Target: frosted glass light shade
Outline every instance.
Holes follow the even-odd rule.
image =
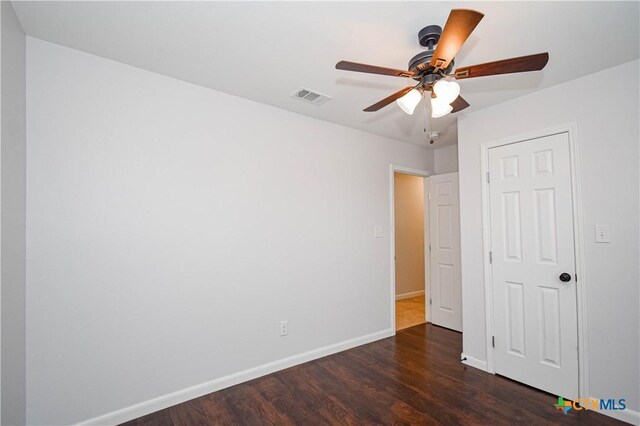
[[[450,104],[443,101],[438,97],[436,98],[431,98],[431,107],[432,111],[431,116],[433,118],[438,118],[446,115],[450,113],[453,108]]]
[[[443,80],[439,80],[433,85],[433,90],[439,100],[443,101],[444,103],[449,104],[453,102],[459,95],[460,91],[460,86],[456,82]]]
[[[415,109],[419,103],[422,98],[422,94],[416,89],[413,89],[396,101],[399,107],[406,113],[412,115]]]

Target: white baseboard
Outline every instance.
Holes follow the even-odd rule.
[[[116,425],[195,398],[278,371],[352,348],[392,336],[395,334],[394,330],[388,329],[313,350],[242,371],[168,394],[112,412],[80,422],[79,425]]]
[[[425,292],[424,290],[420,290],[420,291],[409,292],[396,295],[396,301],[419,296],[425,294]]]
[[[632,410],[628,409],[622,410],[603,410],[593,411],[595,412],[633,425],[640,425],[640,412]],[[593,399],[599,399],[597,398],[590,398]]]
[[[487,367],[487,362],[483,360],[478,359],[462,353],[461,356],[461,362],[466,365],[479,369],[483,371],[488,372]]]

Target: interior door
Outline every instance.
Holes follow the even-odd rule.
[[[430,279],[429,283],[431,297],[429,306],[431,323],[458,331],[462,331],[462,308],[461,285],[460,252],[459,186],[458,172],[433,176],[429,178],[429,191],[430,253]]]
[[[571,176],[568,133],[554,135],[489,149],[489,183],[491,226],[491,243],[495,369],[497,373],[565,398],[574,399],[578,397],[577,319]]]

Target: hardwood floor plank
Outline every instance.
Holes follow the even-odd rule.
[[[208,425],[212,424],[209,418],[203,408],[200,399],[196,399],[171,407],[169,410],[170,416],[173,424],[180,425]]]
[[[446,418],[447,422],[456,423],[460,422],[467,423],[487,418],[487,408],[478,403],[478,392],[474,389],[462,386],[462,383],[452,383],[450,379],[436,370],[429,369],[425,367],[410,369],[398,364],[393,360],[387,360],[380,358],[375,360],[379,374],[383,374],[411,389],[422,404],[428,404],[439,419]],[[360,352],[355,352],[348,354],[353,357],[358,357],[364,362],[370,362],[378,357],[365,349]],[[455,405],[458,409],[457,411],[451,410],[451,405]]]
[[[211,425],[233,425],[240,424],[243,419],[237,412],[232,396],[228,391],[228,388],[199,398],[201,406]]]
[[[503,413],[496,409],[498,401],[489,394],[467,382],[453,380],[435,370],[425,369],[421,370],[398,367],[392,374],[388,366],[380,368],[381,374],[390,375],[417,393],[422,400],[427,402],[434,410],[438,410],[438,418],[444,417],[451,408],[445,403],[454,404],[457,408],[457,418],[449,419],[453,423],[460,423],[468,424],[472,423],[513,424],[518,422],[518,415],[528,413],[516,406],[507,418],[502,418]],[[365,348],[361,355],[356,352],[349,355],[356,357],[361,356],[364,361],[378,355],[368,353]],[[538,424],[544,424],[544,418],[534,418]],[[437,388],[437,393],[432,392]]]
[[[390,417],[384,419],[385,424],[395,421],[404,421],[410,424],[415,424],[423,419],[436,421],[420,402],[416,400],[414,392],[400,383],[376,372],[364,366],[353,360],[348,361],[340,360],[340,363],[336,362],[332,364],[332,371],[350,379],[349,389],[353,392],[358,392],[363,394],[367,401],[375,401],[377,408]]]
[[[255,384],[258,391],[265,400],[268,401],[293,424],[303,424],[308,423],[310,419],[315,419],[315,413],[312,408],[299,397],[297,393],[286,386],[280,378],[281,372],[280,372],[255,380]]]
[[[232,409],[238,418],[240,418],[243,424],[260,425],[292,425],[294,423],[284,411],[280,411],[264,398],[260,394],[254,386],[235,386],[227,389],[228,399],[233,405]]]
[[[278,379],[311,410],[317,415],[316,420],[320,420],[327,423],[331,423],[339,419],[346,425],[355,425],[359,423],[355,417],[349,412],[349,408],[345,406],[336,398],[331,394],[324,391],[322,383],[314,376],[308,373],[312,372],[311,367],[306,369],[299,374],[296,370],[287,370],[278,375]]]

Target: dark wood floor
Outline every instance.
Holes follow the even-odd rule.
[[[434,326],[424,324],[400,331],[396,336],[346,351],[276,373],[189,401],[132,421],[125,425],[259,425],[384,424],[463,424],[504,425],[527,424],[533,426],[548,424],[623,424],[595,412],[571,410],[566,416],[554,408],[555,397],[501,377],[488,374],[460,363],[461,334]]]

